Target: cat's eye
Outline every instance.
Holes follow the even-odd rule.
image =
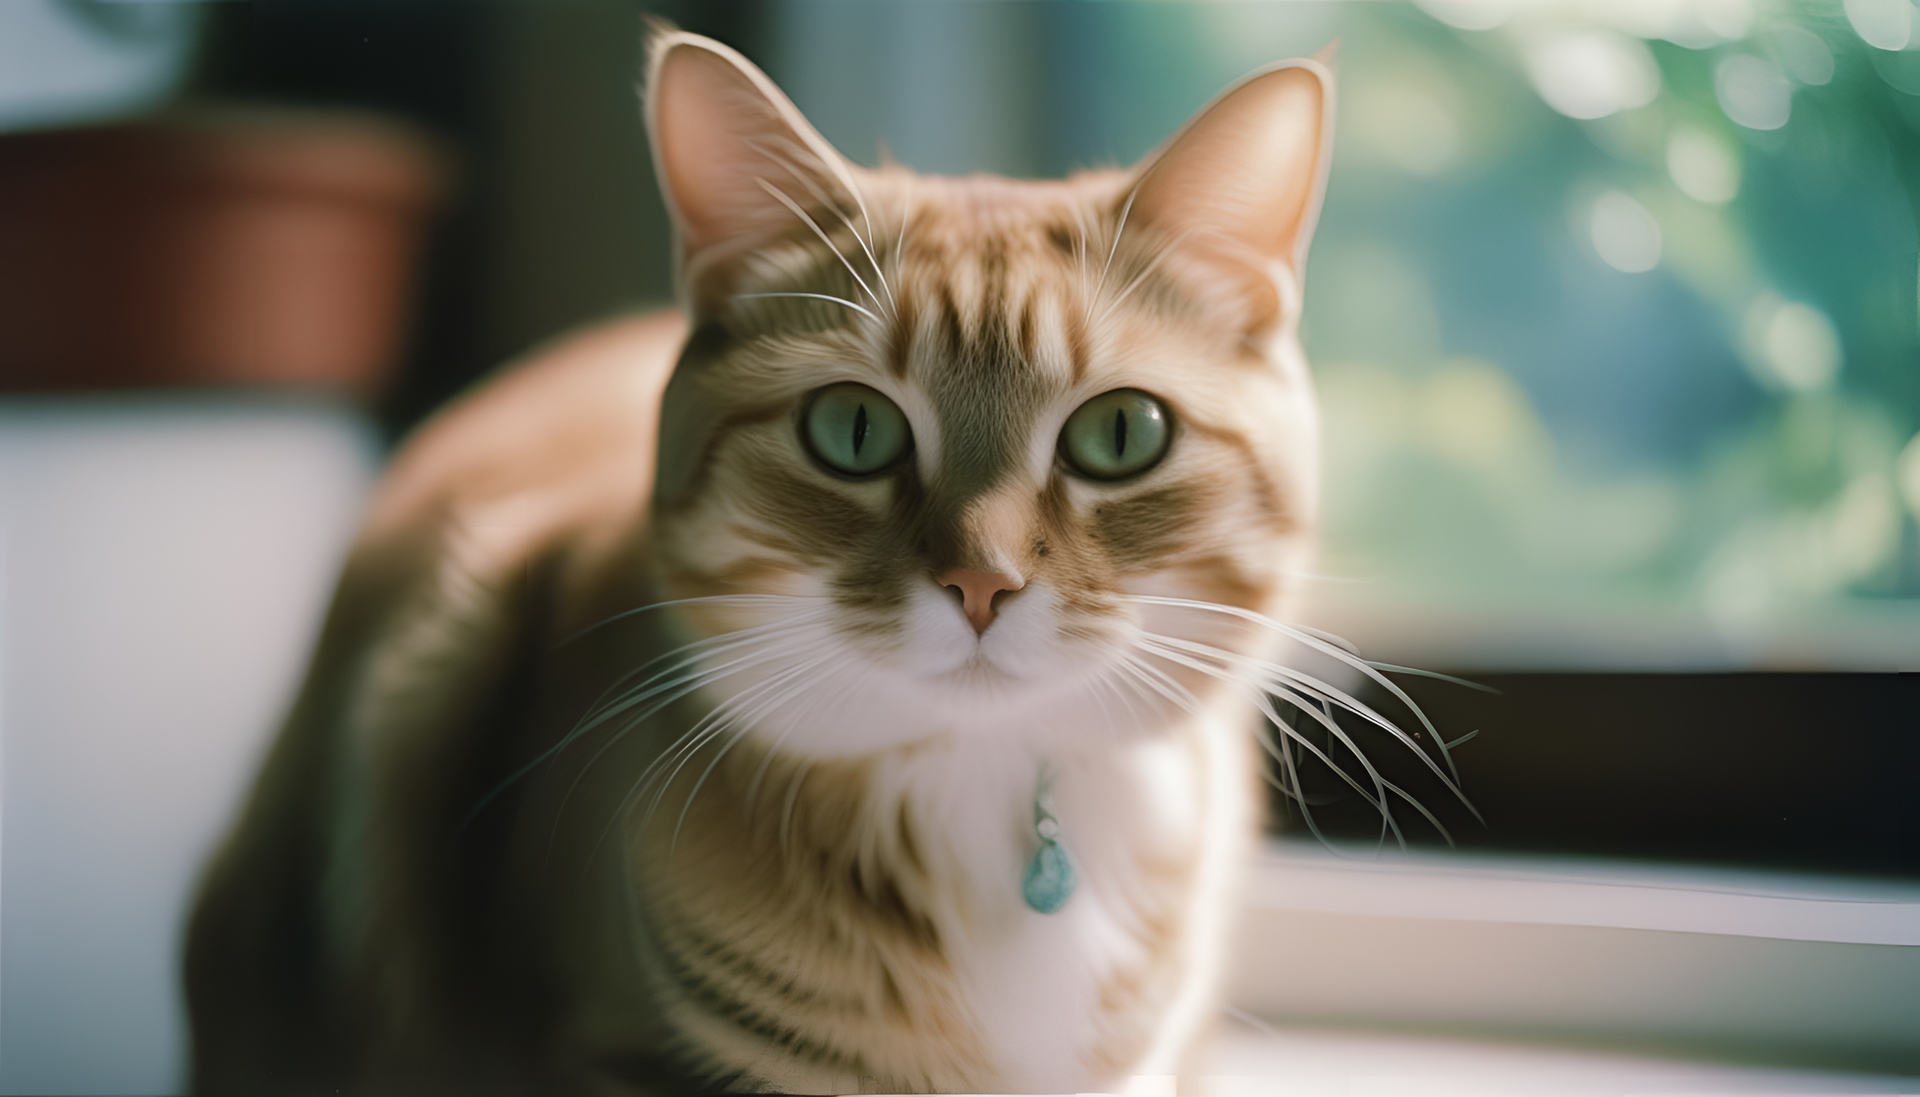
[[[1062,431],[1058,448],[1069,467],[1094,480],[1117,480],[1135,475],[1157,464],[1167,453],[1172,435],[1170,412],[1160,400],[1137,389],[1119,389],[1097,396],[1080,406],[1069,418]]]
[[[904,415],[891,400],[870,387],[849,381],[825,387],[813,394],[802,413],[801,434],[808,450],[821,465],[841,475],[859,477],[881,472],[897,463],[908,452],[912,435]]]

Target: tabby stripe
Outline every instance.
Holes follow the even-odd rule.
[[[867,1073],[862,1057],[782,1023],[732,995],[702,974],[694,971],[679,957],[666,950],[670,977],[686,1000],[714,1017],[771,1043],[816,1065],[861,1074]]]
[[[678,922],[662,927],[662,936],[670,938],[669,944],[676,955],[692,954],[724,968],[741,982],[783,999],[797,1007],[820,1007],[854,1013],[862,1012],[862,1004],[856,999],[837,999],[819,990],[801,986],[797,979],[765,966],[761,962]]]

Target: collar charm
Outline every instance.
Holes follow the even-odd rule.
[[[1022,891],[1026,904],[1037,913],[1052,914],[1061,909],[1071,897],[1077,886],[1077,871],[1072,857],[1061,843],[1059,822],[1053,813],[1049,778],[1043,773],[1038,783],[1034,803],[1034,832],[1040,844],[1025,868]]]

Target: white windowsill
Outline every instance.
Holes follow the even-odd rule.
[[[1342,859],[1311,843],[1280,840],[1263,850],[1253,873],[1227,990],[1231,1001],[1249,1013],[1290,1024],[1384,1026],[1487,1036],[1635,1046],[1702,1058],[1749,1057],[1920,1073],[1920,884],[1652,865],[1496,856]]]

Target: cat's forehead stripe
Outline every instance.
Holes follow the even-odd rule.
[[[978,301],[965,303],[955,279],[938,285],[938,332],[921,348],[915,370],[933,401],[945,446],[941,457],[940,488],[956,503],[984,492],[1020,463],[1028,448],[1026,442],[1034,419],[1045,404],[1050,387],[1032,356],[1023,353],[1004,299],[1005,283],[986,279]]]

